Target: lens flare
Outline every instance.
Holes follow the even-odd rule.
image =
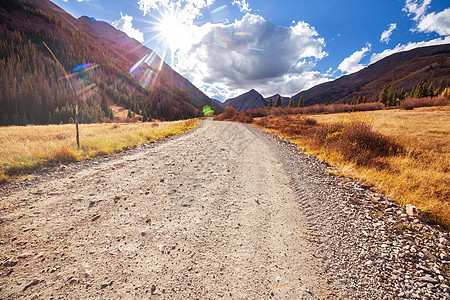
[[[228,48],[229,44],[231,43],[232,37],[232,30],[234,30],[230,27],[221,27],[217,26],[215,27],[214,28],[214,44],[220,47],[224,48]]]
[[[264,49],[252,47],[249,47],[250,50],[258,52],[264,52],[267,50]]]
[[[210,106],[207,105],[203,107],[203,112],[204,116],[210,116],[214,115],[214,112]]]
[[[77,72],[83,70],[83,71],[87,71],[92,70],[99,66],[98,64],[90,63],[86,63],[77,66],[72,69],[72,72]]]
[[[138,81],[139,85],[141,85],[144,89],[148,87],[151,84],[149,83],[153,83],[156,78],[155,73],[155,72],[147,68],[140,68],[140,67],[136,69],[132,74]]]
[[[236,32],[235,31],[234,36],[250,36],[253,34],[249,32]]]
[[[219,7],[211,11],[211,18],[214,24],[215,23],[220,23],[227,22],[229,19],[230,14],[227,6],[228,5],[224,5]]]
[[[86,100],[97,92],[98,88],[96,84],[92,82],[90,82],[86,80],[80,80],[75,82],[75,90],[76,88],[78,98],[79,98],[85,101]]]
[[[92,63],[85,63],[77,66],[72,69],[72,73],[68,74],[67,76],[70,80],[76,93],[78,98],[82,100],[86,100],[90,97],[94,95],[98,91],[98,87],[95,83],[90,81],[91,78],[97,74],[98,69],[99,65]],[[66,76],[57,79],[60,80],[65,80]]]
[[[156,81],[159,71],[161,71],[163,64],[163,60],[157,56],[156,52],[146,54],[136,63],[129,69],[129,74],[136,78],[140,86],[141,86],[145,89],[151,84],[152,87]],[[156,72],[148,68],[150,67],[156,70]]]

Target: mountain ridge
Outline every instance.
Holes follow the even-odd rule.
[[[374,63],[355,73],[343,76],[333,81],[323,83],[294,95],[294,102],[298,103],[299,99],[303,96],[305,105],[310,105],[333,102],[348,102],[359,97],[366,97],[370,100],[376,100],[377,96],[381,91],[384,85],[389,85],[395,82],[394,90],[400,90],[402,85],[407,89],[411,89],[422,80],[436,81],[440,81],[447,77],[447,83],[450,66],[448,61],[450,54],[450,44],[434,46],[422,47],[393,54]],[[444,59],[448,62],[442,67],[447,75],[438,74],[438,76],[433,76],[427,73],[423,70],[422,74],[416,76],[416,80],[409,81],[401,80],[410,74],[419,71],[423,68],[422,64],[416,65],[418,61],[424,61],[423,57],[431,57],[435,58],[427,61],[428,65]],[[403,68],[406,72],[398,73],[399,68]]]

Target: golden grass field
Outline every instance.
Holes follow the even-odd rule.
[[[132,148],[167,137],[180,134],[197,126],[198,120],[189,120],[187,121],[140,123],[83,124],[79,125],[81,149],[77,149],[75,135],[75,125],[20,126],[0,127],[0,181],[6,181],[9,177],[37,169],[44,166],[56,165],[56,164],[87,159],[97,156],[116,153],[128,148]]]
[[[372,185],[403,205],[412,204],[425,211],[432,220],[450,229],[450,106],[442,107],[418,108],[412,110],[384,110],[356,113],[310,115],[306,116],[317,120],[318,124],[327,124],[353,118],[363,119],[370,124],[375,131],[391,137],[402,146],[403,150],[395,155],[377,158],[375,164],[361,165],[345,160],[339,155],[328,149],[316,147],[314,142],[308,139],[291,139],[297,144],[311,153],[334,164],[338,169],[338,173],[355,178]],[[282,134],[280,130],[270,130],[270,131],[288,138],[300,134]],[[297,114],[295,118],[305,117]]]

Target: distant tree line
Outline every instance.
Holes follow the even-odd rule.
[[[439,86],[435,86],[434,82],[421,81],[408,92],[406,91],[404,87],[399,91],[394,90],[392,84],[388,90],[386,84],[383,88],[378,98],[378,101],[386,106],[398,106],[402,100],[404,100],[408,97],[417,99],[430,97],[431,98],[442,95],[448,88],[448,84],[443,84]]]

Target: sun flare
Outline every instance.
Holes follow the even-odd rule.
[[[187,38],[187,28],[176,14],[172,13],[166,13],[161,16],[156,25],[156,29],[159,33],[159,35],[162,40],[172,51],[176,51],[181,48],[185,47],[189,42]]]

